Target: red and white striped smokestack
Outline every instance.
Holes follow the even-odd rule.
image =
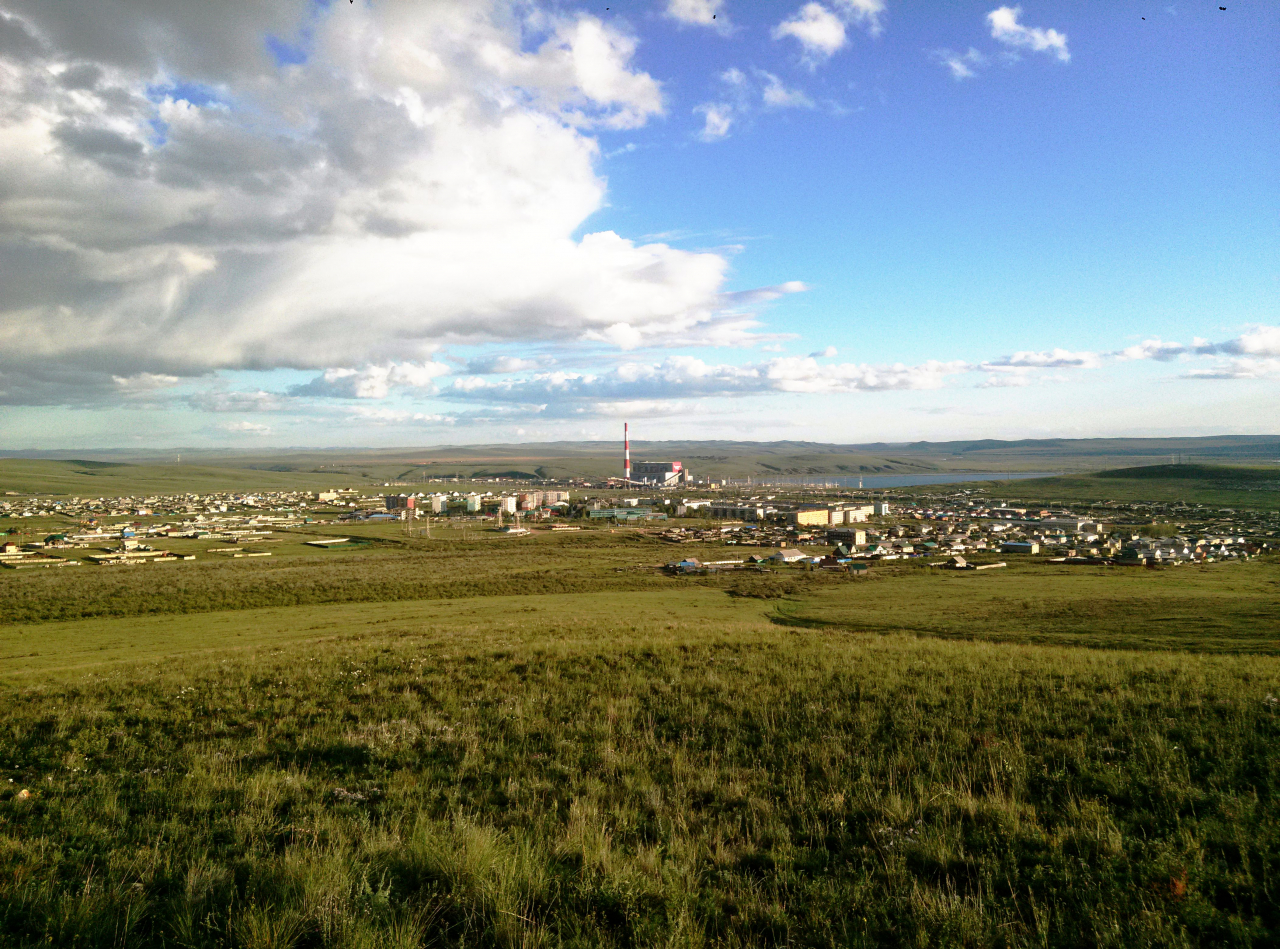
[[[624,422],[624,479],[629,482],[631,479],[631,467],[629,449],[629,427],[628,423]]]

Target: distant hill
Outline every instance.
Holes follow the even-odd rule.
[[[1181,464],[1177,465],[1153,465],[1098,472],[1090,476],[1096,479],[1115,479],[1238,482],[1263,486],[1271,484],[1280,485],[1280,465],[1270,469],[1266,468],[1196,464]]]
[[[1165,464],[1174,458],[1191,463],[1260,463],[1280,460],[1280,435],[1232,436],[1175,438],[1135,438],[979,440],[838,444],[801,441],[756,442],[741,440],[632,440],[632,457],[697,459],[713,463],[755,460],[769,467],[815,467],[835,475],[837,464],[879,464],[895,470],[1020,470],[1121,468],[1144,463]],[[250,468],[273,467],[307,471],[319,465],[446,464],[495,464],[513,460],[531,466],[562,459],[598,459],[616,467],[621,455],[621,432],[618,439],[609,441],[456,445],[367,449],[282,449],[251,453],[223,450],[181,448],[163,452],[127,450],[35,452],[0,451],[0,456],[67,461],[88,458],[103,462],[173,464],[179,454],[188,463]]]
[[[368,449],[293,449],[253,453],[190,449],[145,453],[135,451],[0,453],[0,490],[104,494],[108,485],[138,484],[138,490],[161,490],[160,484],[176,490],[208,490],[233,486],[243,490],[438,481],[446,478],[598,479],[621,474],[621,438],[615,442],[565,442]],[[1137,467],[1138,474],[1113,477],[1196,480],[1189,472],[1213,464],[1262,464],[1280,459],[1280,436],[1216,436],[1202,438],[985,440],[844,445],[797,441],[759,442],[731,440],[631,442],[633,460],[680,460],[698,477],[722,479],[976,472],[1083,472]],[[1173,475],[1143,474],[1145,467],[1181,469]],[[1174,456],[1191,464],[1169,465]]]
[[[0,459],[0,491],[20,495],[62,495],[88,497],[110,497],[231,491],[240,492],[305,489],[317,490],[348,485],[362,479],[325,473],[299,472],[286,473],[207,465],[145,465],[76,460],[21,459]]]
[[[1079,475],[996,483],[988,486],[990,492],[1016,499],[1048,503],[1090,500],[1179,502],[1237,509],[1280,510],[1280,465],[1265,467],[1196,464],[1176,465],[1167,464],[1124,468]]]

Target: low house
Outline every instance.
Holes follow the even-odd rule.
[[[695,573],[703,571],[705,569],[702,563],[696,558],[688,558],[676,563],[668,564],[667,568],[677,573]]]
[[[795,549],[782,548],[772,554],[769,559],[775,561],[789,564],[808,559],[808,555]]]
[[[1001,548],[1002,552],[1012,553],[1035,554],[1039,552],[1040,548],[1039,544],[1033,541],[1007,541],[1002,544]]]

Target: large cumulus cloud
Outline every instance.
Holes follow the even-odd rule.
[[[191,376],[222,369],[333,368],[422,360],[452,342],[591,339],[627,345],[725,332],[724,257],[635,242],[610,232],[574,236],[605,199],[593,129],[635,127],[663,113],[660,84],[632,64],[635,40],[589,16],[559,17],[501,1],[317,5],[303,0],[238,3],[234,12],[202,0],[0,0],[0,376],[6,401],[50,401],[50,376],[78,378],[83,394],[115,393],[133,384],[115,381]]]

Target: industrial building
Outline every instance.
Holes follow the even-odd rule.
[[[623,475],[624,482],[630,484],[638,483],[649,484],[659,487],[672,487],[680,484],[689,483],[692,479],[690,473],[680,461],[668,462],[638,462],[633,466],[630,458],[629,443],[629,423],[624,423],[624,452]]]
[[[663,487],[673,486],[687,482],[690,476],[680,461],[666,462],[657,462],[642,461],[634,463],[632,470],[632,481]]]
[[[657,512],[649,508],[628,507],[620,508],[605,508],[588,511],[589,520],[599,520],[612,519],[620,522],[642,520],[664,520],[668,517],[665,513]]]

